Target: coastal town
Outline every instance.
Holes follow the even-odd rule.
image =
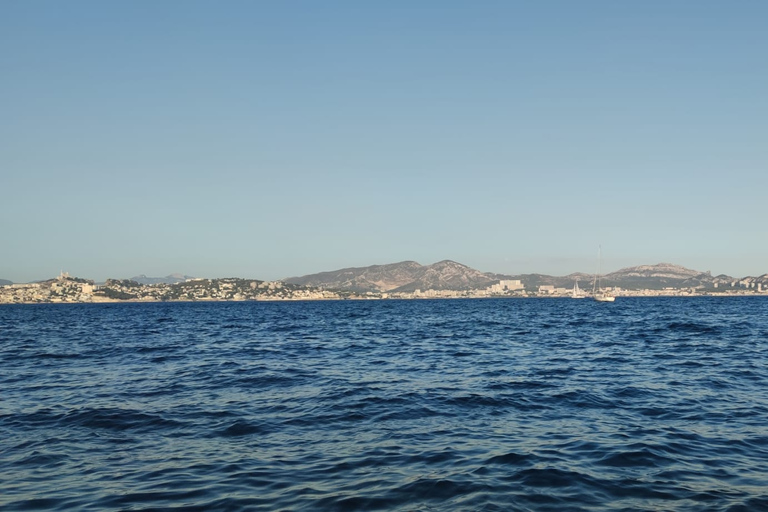
[[[62,272],[58,277],[40,282],[11,284],[0,287],[0,304],[55,303],[165,302],[172,301],[298,301],[321,300],[425,299],[492,298],[585,298],[591,296],[591,292],[580,289],[576,281],[573,288],[542,285],[529,289],[519,280],[501,280],[484,288],[459,290],[453,289],[430,289],[394,292],[337,290],[286,283],[281,281],[263,281],[251,279],[229,278],[210,279],[194,278],[175,283],[144,284],[128,279],[109,279],[101,284]],[[679,288],[667,287],[660,289],[625,289],[617,286],[604,288],[616,297],[703,296],[768,296],[768,286],[764,285],[762,278],[745,278],[720,285]]]

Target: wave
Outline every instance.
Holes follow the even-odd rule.
[[[617,301],[610,310],[596,311],[591,303],[552,301],[455,301],[356,303],[148,304],[0,309],[0,325],[14,325],[0,337],[0,421],[4,451],[0,472],[10,476],[0,496],[0,509],[161,510],[531,510],[542,511],[759,510],[768,506],[768,443],[767,352],[768,301],[656,300]]]

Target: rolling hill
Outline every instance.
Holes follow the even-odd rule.
[[[571,288],[577,280],[582,288],[590,288],[594,274],[576,273],[565,276],[553,276],[542,274],[505,275],[482,272],[448,259],[429,265],[422,265],[414,261],[405,261],[391,264],[349,268],[285,279],[286,283],[330,289],[359,292],[411,292],[415,290],[457,290],[483,289],[502,280],[520,280],[527,290],[534,290],[543,285]],[[601,278],[603,286],[616,287],[627,289],[702,288],[727,287],[740,280],[725,275],[713,276],[708,272],[703,272],[668,263],[653,264],[625,268],[605,275]],[[749,279],[761,282],[762,277]],[[768,274],[765,280],[768,286]]]

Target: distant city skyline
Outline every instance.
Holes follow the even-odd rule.
[[[764,2],[496,2],[290,2],[56,2],[7,2],[0,6],[0,57],[4,72],[0,87],[0,279],[24,282],[55,277],[60,271],[97,280],[178,273],[203,277],[238,277],[272,280],[338,269],[413,260],[427,265],[447,258],[485,272],[513,275],[535,272],[552,275],[595,272],[598,246],[603,245],[603,272],[661,261],[738,278],[768,273],[768,70],[766,63],[768,5]]]

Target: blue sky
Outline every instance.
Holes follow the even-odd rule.
[[[347,267],[415,260],[425,265],[448,258],[481,270],[511,274],[537,272],[561,275],[595,270],[598,245],[602,245],[604,270],[663,262],[738,276],[768,273],[768,3],[761,1],[336,2],[32,1],[0,3],[0,277],[19,282],[50,277],[62,270],[93,279],[179,272],[197,276],[273,279]]]

